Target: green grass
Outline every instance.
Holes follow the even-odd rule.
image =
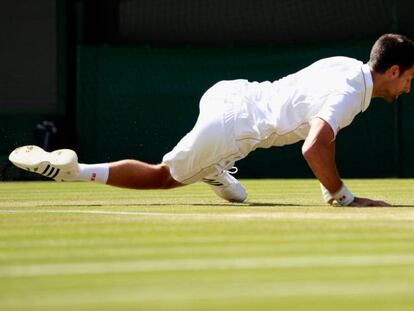
[[[335,208],[323,205],[316,180],[243,180],[250,195],[247,204],[230,204],[220,200],[203,183],[168,191],[133,191],[86,183],[0,183],[0,310],[269,310],[414,310],[414,180],[397,180],[348,180],[347,185],[357,195],[386,200],[398,206],[391,208]]]

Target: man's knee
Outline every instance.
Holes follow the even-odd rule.
[[[159,171],[160,176],[159,179],[160,183],[159,184],[159,188],[162,189],[168,189],[178,187],[183,185],[174,179],[171,175],[169,168],[165,163],[162,163],[156,166]]]

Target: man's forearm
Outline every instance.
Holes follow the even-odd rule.
[[[304,153],[304,156],[309,166],[314,174],[328,191],[333,194],[340,190],[342,186],[342,182],[340,178],[336,167],[335,160],[335,142],[333,142],[327,146],[323,144],[314,144],[308,152]]]
[[[330,126],[320,119],[316,119],[312,121],[312,126],[309,134],[303,145],[302,150],[303,155],[309,166],[314,174],[325,188],[332,194],[336,193],[341,188],[342,183],[337,170],[335,161],[336,145]]]

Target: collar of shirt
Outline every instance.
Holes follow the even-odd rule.
[[[365,87],[365,92],[361,110],[363,112],[367,109],[370,103],[372,97],[373,85],[373,81],[371,73],[370,68],[367,64],[363,64],[362,69]]]

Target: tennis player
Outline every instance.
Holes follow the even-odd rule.
[[[377,40],[371,50],[369,62],[365,64],[353,58],[337,57],[322,59],[295,73],[273,82],[250,82],[246,80],[220,81],[209,89],[200,99],[200,112],[194,128],[169,152],[165,154],[161,164],[150,164],[136,160],[122,160],[117,162],[96,164],[78,164],[77,154],[68,148],[49,153],[36,146],[26,146],[15,149],[9,156],[10,161],[20,168],[62,181],[83,180],[136,189],[167,189],[202,181],[210,185],[218,196],[232,202],[242,202],[248,197],[245,189],[231,174],[235,162],[245,157],[255,149],[292,144],[303,140],[302,153],[313,172],[320,182],[324,201],[332,205],[355,206],[390,206],[386,202],[365,198],[355,197],[342,181],[338,173],[335,161],[335,138],[340,131],[351,123],[356,115],[368,109],[372,97],[378,97],[392,103],[403,93],[409,93],[414,72],[414,43],[406,37],[398,34],[385,34]]]

